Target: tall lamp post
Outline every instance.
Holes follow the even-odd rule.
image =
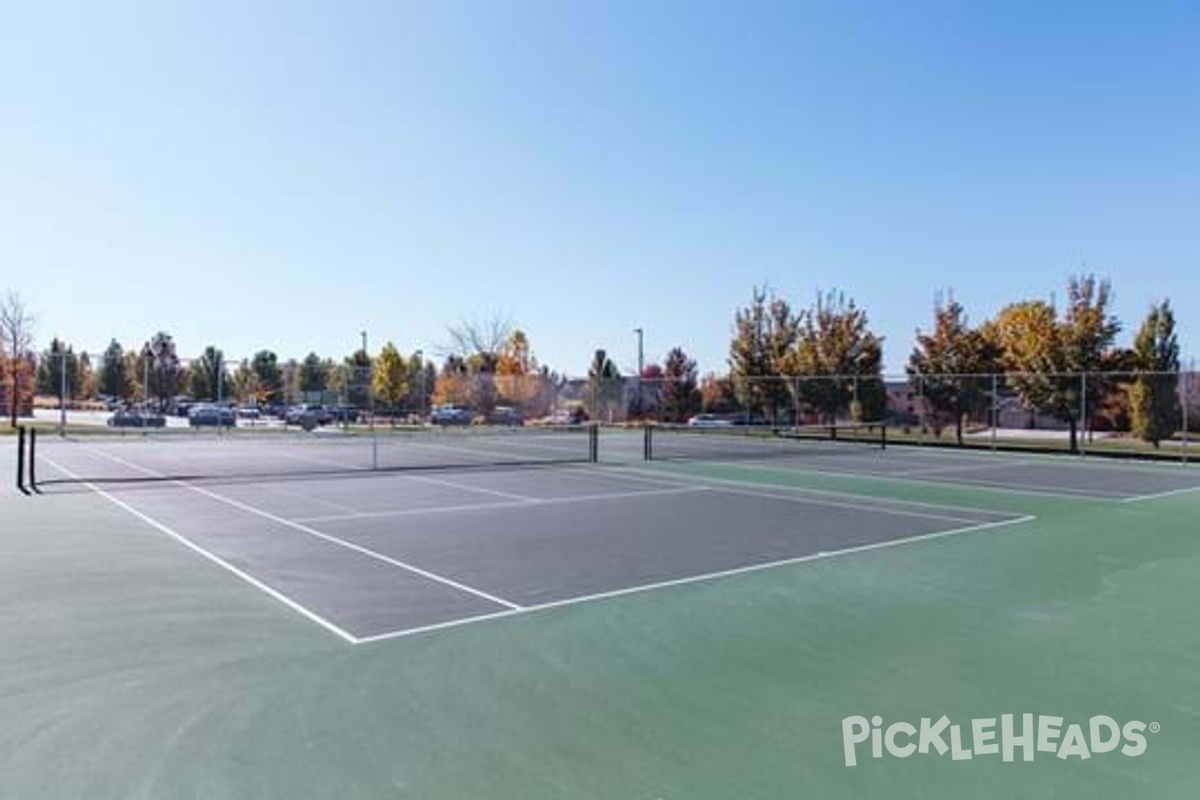
[[[425,414],[425,407],[426,399],[424,357],[423,350],[419,349],[413,353],[418,365],[418,414],[419,418],[423,419]]]
[[[637,392],[637,413],[639,418],[644,417],[644,399],[642,383],[642,379],[644,367],[644,333],[643,328],[639,327],[632,330],[637,336],[638,345],[637,356],[637,380],[636,384]]]

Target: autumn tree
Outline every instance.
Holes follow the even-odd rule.
[[[697,377],[697,365],[679,346],[669,351],[664,363],[662,380],[658,395],[659,407],[663,421],[674,422],[684,422],[699,410],[701,400]]]
[[[523,330],[513,330],[499,352],[495,372],[495,381],[499,398],[502,402],[515,406],[523,413],[528,413],[530,405],[539,394],[537,362],[533,355],[528,337]]]
[[[875,420],[882,416],[886,395],[881,378],[882,354],[882,338],[871,332],[866,312],[838,291],[818,295],[816,302],[801,318],[796,346],[785,360],[788,373],[804,377],[799,384],[801,398],[816,410],[824,422],[834,422],[847,410],[855,420]]]
[[[469,404],[470,394],[468,367],[466,361],[459,356],[451,356],[446,358],[436,379],[432,396],[433,405],[446,405],[465,406]]]
[[[1161,440],[1173,436],[1177,426],[1179,352],[1174,315],[1169,302],[1165,300],[1151,307],[1136,336],[1133,349],[1137,376],[1130,390],[1132,433],[1158,447]]]
[[[1103,373],[1111,363],[1113,342],[1121,326],[1109,312],[1111,288],[1107,281],[1097,281],[1093,275],[1071,276],[1068,285],[1068,301],[1066,312],[1060,320],[1054,307],[1042,301],[1024,301],[1003,308],[989,328],[1002,349],[1002,360],[1009,373],[1008,380],[1018,393],[1025,407],[1055,416],[1069,426],[1071,452],[1078,452],[1078,428],[1103,401],[1108,382]]]
[[[266,399],[267,391],[263,384],[261,375],[253,366],[252,362],[243,360],[234,372],[231,379],[231,388],[233,396],[239,404],[248,405],[257,404]]]
[[[724,376],[713,373],[708,373],[700,380],[700,402],[702,410],[709,413],[722,414],[729,414],[735,412],[738,407],[738,401],[731,381],[728,376]]]
[[[97,378],[94,370],[91,356],[85,351],[80,353],[77,359],[76,374],[77,397],[85,399],[94,399],[97,392]]]
[[[935,304],[933,330],[929,333],[916,332],[917,345],[910,356],[908,370],[912,384],[919,392],[934,422],[934,427],[939,436],[945,420],[953,420],[957,444],[963,445],[963,417],[986,401],[990,387],[983,382],[980,374],[996,370],[998,354],[990,339],[978,330],[970,327],[962,305],[952,298],[946,304],[939,301]]]
[[[773,420],[777,418],[780,410],[788,407],[792,400],[789,382],[780,377],[789,369],[800,333],[802,321],[793,313],[789,304],[767,289],[754,287],[750,304],[735,313],[734,333],[729,350],[730,376],[738,399],[744,408]]]
[[[400,405],[409,392],[409,365],[393,342],[387,341],[377,356],[373,373],[372,387],[376,403],[393,410]]]

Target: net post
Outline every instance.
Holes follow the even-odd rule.
[[[652,461],[652,435],[653,437],[652,426],[646,426],[644,429],[643,444],[643,459],[646,461]]]
[[[599,460],[599,426],[594,424],[589,427],[589,463],[597,463]]]
[[[992,389],[991,396],[991,449],[993,453],[997,451],[997,443],[999,419],[998,382],[998,377],[996,373],[992,373],[991,378]]]
[[[19,426],[17,430],[18,442],[17,450],[18,458],[16,477],[16,485],[18,490],[23,494],[28,495],[29,491],[25,485],[26,443],[26,430],[24,426]]]
[[[36,428],[31,428],[29,432],[28,467],[28,478],[29,488],[35,492],[40,494],[37,484],[36,471],[36,454],[37,432]]]
[[[886,450],[887,448],[887,426],[886,422],[880,422],[880,441],[881,449]]]
[[[1184,465],[1188,463],[1189,426],[1188,409],[1190,398],[1189,389],[1190,391],[1189,381],[1191,376],[1191,372],[1182,372],[1180,375],[1179,386],[1181,393],[1181,409],[1182,437],[1181,458]]]

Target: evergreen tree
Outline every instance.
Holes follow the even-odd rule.
[[[129,381],[126,369],[125,353],[121,345],[114,339],[109,344],[102,357],[98,386],[100,394],[116,398],[127,398],[129,394]]]
[[[281,398],[283,387],[283,378],[282,371],[278,363],[278,356],[270,350],[262,350],[254,354],[249,366],[258,378],[256,397],[264,401],[273,401]]]
[[[684,422],[691,416],[697,412],[700,406],[700,393],[698,387],[696,362],[688,357],[681,347],[674,347],[667,355],[663,369],[662,383],[658,394],[662,420],[669,422]]]
[[[1150,309],[1136,337],[1133,350],[1138,375],[1130,390],[1132,432],[1143,440],[1158,446],[1161,440],[1173,436],[1177,426],[1179,353],[1174,316],[1169,301],[1165,300]]]

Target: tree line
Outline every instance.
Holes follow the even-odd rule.
[[[40,394],[79,400],[103,396],[164,406],[179,394],[203,401],[230,399],[246,404],[336,401],[414,411],[440,404],[460,405],[484,414],[499,406],[513,406],[525,417],[549,414],[567,398],[594,419],[650,417],[680,423],[699,411],[746,414],[748,419],[784,423],[881,420],[887,413],[887,391],[881,372],[884,339],[872,330],[866,311],[840,291],[820,292],[811,305],[799,309],[768,288],[754,287],[749,304],[735,310],[726,371],[698,377],[696,362],[679,346],[628,381],[604,349],[595,350],[584,384],[570,381],[537,361],[527,334],[502,319],[451,326],[439,367],[418,349],[406,356],[389,340],[375,355],[360,349],[337,360],[315,354],[285,361],[266,348],[243,360],[229,360],[215,344],[189,360],[180,357],[171,334],[159,331],[139,347],[127,349],[114,339],[102,354],[79,353],[56,337],[37,359],[32,350],[33,318],[19,296],[7,292],[0,303],[0,378],[13,424],[22,398],[33,388]],[[1069,427],[1072,450],[1082,429],[1100,416],[1118,416],[1139,437],[1155,444],[1173,435],[1180,425],[1179,352],[1174,313],[1167,299],[1151,305],[1129,348],[1115,345],[1123,326],[1111,311],[1113,294],[1110,282],[1089,274],[1069,277],[1064,301],[1026,300],[1012,303],[975,326],[951,293],[935,301],[931,326],[918,330],[905,370],[937,435],[949,427],[961,443],[965,421],[995,410],[997,387],[984,376],[1003,376],[1002,390],[1016,397],[1025,409],[1059,419]]]

